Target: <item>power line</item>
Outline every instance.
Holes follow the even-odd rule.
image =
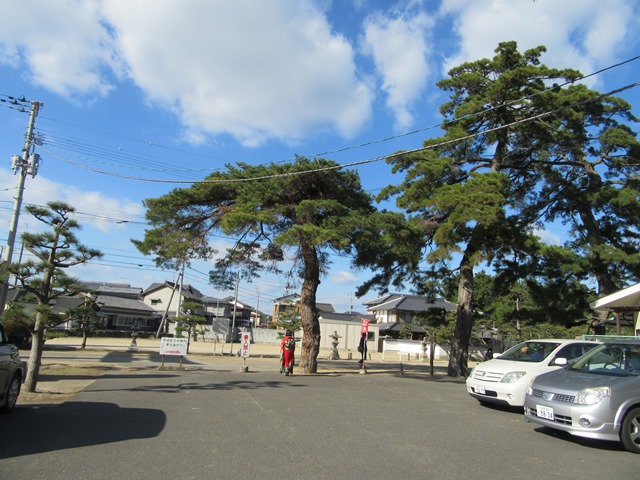
[[[65,121],[44,116],[40,116],[41,119],[68,125],[103,134],[124,139],[147,146],[155,147],[170,151],[186,154],[211,160],[212,159],[222,161],[226,161],[226,160],[217,158],[207,154],[202,154],[182,149],[171,147],[155,142],[146,140],[142,140],[115,133],[80,125]]]
[[[346,151],[397,139],[428,131],[433,129],[440,128],[471,118],[489,113],[497,109],[506,106],[517,104],[525,100],[529,100],[538,96],[559,88],[582,81],[610,70],[640,59],[640,55],[634,57],[591,73],[580,77],[574,80],[570,80],[558,85],[553,86],[536,93],[526,96],[520,98],[499,106],[491,107],[481,111],[468,114],[454,120],[447,121],[395,135],[375,140],[370,141],[356,145],[328,151],[309,156],[313,158]]]
[[[170,164],[158,167],[158,158],[125,152],[121,147],[110,147],[108,151],[76,140],[60,140],[56,143],[55,137],[46,137],[46,142],[52,146],[62,147],[65,143],[73,151],[89,155],[95,155],[124,161],[129,158],[134,165],[125,165],[111,164],[105,161],[99,161],[89,158],[92,162],[121,168],[145,170],[172,173],[178,177],[182,177],[185,181],[154,179],[117,174],[71,161],[63,155],[47,152],[60,159],[77,167],[103,174],[133,180],[166,183],[202,183],[196,179],[192,182],[185,177],[184,173],[199,173],[216,171],[220,168],[187,169],[175,167]],[[490,107],[486,109],[458,118],[418,129],[357,144],[318,153],[303,155],[309,158],[316,158],[378,144],[425,132],[432,129],[441,128],[459,121],[488,113],[499,107]],[[575,79],[567,81],[558,85],[554,85],[543,90],[506,103],[506,105],[516,104],[546,93],[555,89],[579,82],[638,60],[639,55],[606,67]],[[85,129],[124,139],[144,145],[204,158],[225,161],[211,156],[166,146],[152,141],[141,140],[126,136],[41,116],[40,118],[76,126]],[[271,162],[276,163],[292,162],[292,158]],[[377,161],[387,157],[381,157],[373,160]]]
[[[442,127],[455,121],[448,121],[402,133],[357,144],[313,154],[307,154],[305,157],[314,158],[356,149],[381,143],[405,137],[424,132],[433,129]],[[151,141],[142,140],[93,128],[41,116],[40,118],[78,127],[112,136],[129,140],[146,146],[150,146],[209,159],[213,159],[223,161],[229,161],[217,158],[208,155],[171,147]],[[520,102],[548,92],[554,89],[563,87],[570,84],[574,84],[605,72],[622,66],[631,63],[640,59],[640,55],[633,57],[582,76],[573,80],[569,80],[561,84],[553,86],[539,92],[526,96],[522,97],[507,104]],[[471,116],[485,114],[491,111],[497,107],[491,107],[485,110],[471,114],[455,120],[456,121],[467,118]],[[292,161],[294,159],[283,159],[272,163],[283,163]]]
[[[30,110],[30,103],[24,96],[19,98],[12,96],[4,94],[0,94],[0,106],[3,107],[14,110],[16,110],[22,113],[28,113]]]
[[[130,220],[131,216],[127,214],[125,217],[115,217],[79,211],[75,211],[70,213],[71,218],[84,218],[100,220],[106,223],[108,223],[148,226],[148,223],[144,220]],[[31,206],[44,208],[48,208],[43,205],[29,203],[25,205],[22,205],[20,211],[21,214],[25,212],[27,206]],[[0,210],[12,210],[8,207],[4,207],[0,206]],[[7,200],[0,200],[0,203],[11,203]],[[144,219],[144,215],[140,217]]]
[[[300,171],[291,172],[237,179],[227,179],[187,181],[172,179],[157,179],[124,175],[93,168],[71,161],[44,148],[39,147],[45,152],[67,163],[98,173],[120,178],[156,183],[193,184],[224,184],[241,183],[278,178],[282,178],[342,169],[369,164],[385,160],[399,154],[391,154],[332,166]],[[640,82],[635,82],[600,95],[552,110],[502,125],[480,131],[454,139],[448,140],[422,147],[402,151],[400,154],[416,153],[466,141],[484,135],[543,118],[568,109],[593,102],[638,86]]]
[[[62,152],[91,162],[95,164],[131,170],[135,170],[168,173],[184,178],[188,178],[187,174],[198,174],[209,173],[216,170],[212,168],[191,168],[177,167],[171,163],[159,160],[157,156],[152,156],[131,152],[121,147],[109,147],[90,144],[74,139],[60,137],[50,134],[41,135],[42,144],[55,148]]]

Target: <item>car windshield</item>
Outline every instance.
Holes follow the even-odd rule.
[[[544,361],[561,343],[533,341],[527,341],[514,346],[506,351],[497,358],[500,360],[504,360],[528,362],[533,362],[535,363]]]
[[[569,370],[605,375],[618,376],[640,376],[640,344],[604,344],[592,350],[573,364]]]

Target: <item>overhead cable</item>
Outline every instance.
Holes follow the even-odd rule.
[[[638,86],[640,82],[636,82],[600,95],[555,109],[502,125],[480,131],[454,139],[440,142],[428,146],[405,150],[398,154],[390,154],[327,167],[255,177],[236,179],[197,180],[157,179],[124,175],[94,168],[74,162],[52,152],[41,146],[39,148],[50,155],[74,166],[105,175],[132,180],[156,183],[191,184],[227,184],[248,182],[296,176],[325,171],[338,170],[378,162],[396,156],[430,150],[466,141],[476,137],[540,119],[568,109],[593,102]]]

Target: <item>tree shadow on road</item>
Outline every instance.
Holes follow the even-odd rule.
[[[39,407],[31,405],[17,406],[11,414],[0,417],[0,459],[16,457],[75,448],[158,436],[166,424],[166,415],[162,410],[142,408],[123,408],[113,403],[93,402],[67,402],[56,406]]]
[[[281,388],[300,387],[305,387],[306,385],[297,383],[273,381],[260,381],[238,380],[233,381],[204,383],[188,382],[182,383],[178,385],[162,385],[140,386],[134,387],[129,390],[134,391],[154,392],[163,393],[175,393],[187,391],[209,391],[252,390],[267,388],[277,389]]]

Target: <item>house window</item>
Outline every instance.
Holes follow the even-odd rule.
[[[224,317],[225,315],[225,308],[223,307],[216,307],[212,308],[207,309],[216,317]]]
[[[151,299],[151,305],[157,305],[162,303],[162,300],[160,299]]]
[[[116,326],[130,326],[131,324],[131,319],[128,317],[117,317],[115,322]]]
[[[144,327],[149,326],[149,319],[140,318],[136,317],[123,317],[119,316],[116,320],[115,325],[119,327]]]

